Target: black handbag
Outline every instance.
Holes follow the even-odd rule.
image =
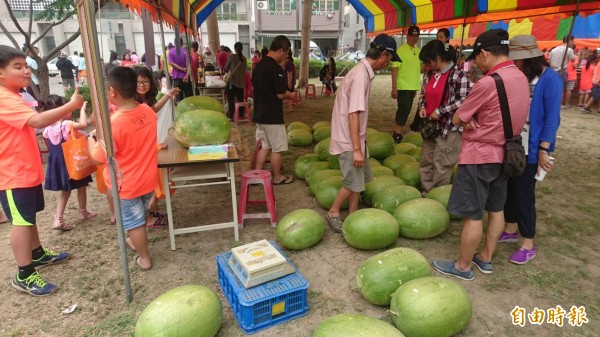
[[[417,115],[415,118],[419,117],[418,125],[418,129],[423,139],[433,139],[442,134],[442,130],[439,120],[432,120],[428,118],[422,118],[419,116],[417,111]],[[448,91],[449,81],[453,73],[449,73],[444,88],[441,100],[439,106],[443,106]]]
[[[494,79],[498,94],[502,117],[504,133],[506,141],[504,159],[502,171],[507,177],[514,177],[522,175],[526,166],[526,161],[525,152],[522,144],[522,140],[520,135],[515,136],[513,133],[509,107],[505,89],[502,79],[497,73],[491,74]]]

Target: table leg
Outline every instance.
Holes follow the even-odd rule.
[[[170,191],[169,168],[163,168],[162,170],[163,176],[163,180],[165,197],[165,201],[167,209],[167,214],[169,231],[169,235],[171,247],[171,250],[176,250],[176,247],[174,233],[174,226],[172,213],[171,198]]]
[[[232,162],[228,163],[227,162],[229,178],[231,190],[232,200],[233,219],[234,225],[234,237],[236,242],[239,241],[239,237],[238,216],[238,211],[236,191],[235,181],[234,164]]]

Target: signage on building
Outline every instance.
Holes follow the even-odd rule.
[[[257,1],[257,9],[260,10],[266,10],[268,6],[268,1]]]

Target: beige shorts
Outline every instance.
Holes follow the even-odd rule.
[[[287,135],[285,125],[281,124],[256,124],[257,127],[255,137],[256,139],[261,141],[263,149],[270,149],[275,153],[287,151],[288,150]]]
[[[342,173],[342,185],[344,188],[353,192],[362,192],[365,188],[365,184],[371,181],[372,177],[369,158],[365,158],[365,165],[361,167],[355,167],[351,151],[340,153],[339,158],[340,169]]]

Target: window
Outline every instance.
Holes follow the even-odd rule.
[[[224,2],[216,9],[217,15],[217,19],[221,21],[237,21],[237,16],[236,3],[228,3]]]
[[[29,10],[30,3],[32,4],[34,12],[35,11],[43,11],[46,7],[46,5],[48,5],[55,1],[53,0],[40,0],[36,1],[24,0],[8,0],[8,2],[12,10]]]
[[[271,11],[287,11],[296,10],[296,0],[269,0],[268,3],[268,10]]]
[[[315,0],[313,3],[313,10],[320,11],[330,11],[339,10],[339,0]]]

